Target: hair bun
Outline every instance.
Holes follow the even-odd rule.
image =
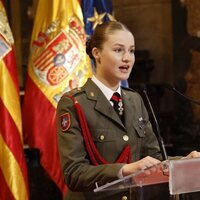
[[[94,58],[92,54],[92,49],[91,42],[91,38],[88,38],[86,42],[86,52],[92,60],[93,58],[94,60]]]

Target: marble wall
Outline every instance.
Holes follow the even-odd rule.
[[[126,24],[130,28],[133,33],[135,37],[137,50],[149,50],[151,58],[155,61],[155,67],[152,73],[150,81],[152,83],[168,82],[173,81],[173,64],[172,57],[173,59],[172,38],[172,21],[171,0],[117,0],[113,0],[113,6],[115,17],[118,20]]]
[[[163,83],[169,82],[174,84],[179,91],[184,94],[188,86],[188,81],[185,80],[192,76],[191,75],[195,76],[198,84],[198,88],[193,91],[191,89],[185,94],[200,102],[198,93],[199,83],[199,72],[194,73],[192,67],[196,63],[199,63],[200,42],[199,31],[194,32],[197,35],[190,35],[189,32],[188,27],[192,30],[197,30],[188,26],[188,18],[191,14],[188,10],[187,6],[191,9],[194,7],[190,4],[196,2],[199,6],[200,4],[198,0],[184,0],[184,3],[188,3],[186,7],[182,0],[112,0],[116,19],[123,22],[130,28],[134,35],[136,40],[136,50],[147,50],[150,52],[150,56],[154,61],[154,68],[151,74],[149,83],[152,87],[159,86],[155,93],[149,92],[152,96],[151,101],[156,112],[160,126],[162,135],[166,144],[169,144],[171,150],[173,150],[172,154],[185,155],[194,149],[199,150],[200,132],[200,117],[194,116],[195,112],[193,111],[191,102],[171,91],[163,90],[161,88]],[[192,22],[197,19],[193,15],[196,12],[192,12]],[[195,63],[194,61],[194,50],[196,51],[195,56]],[[198,104],[198,110],[195,110],[200,113]]]

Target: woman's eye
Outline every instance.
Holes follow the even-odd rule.
[[[120,52],[123,50],[120,48],[116,49],[114,51],[119,53]]]
[[[136,53],[135,52],[135,49],[131,49],[130,52],[132,54]]]

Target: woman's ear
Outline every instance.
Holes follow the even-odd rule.
[[[92,54],[96,62],[97,61],[99,64],[100,62],[100,52],[98,48],[94,47],[92,50]]]

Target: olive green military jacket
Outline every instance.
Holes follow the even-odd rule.
[[[127,195],[127,191],[118,191],[98,193],[93,192],[96,182],[100,186],[117,179],[119,171],[123,165],[123,163],[114,163],[126,145],[131,145],[131,161],[134,162],[148,155],[156,158],[161,159],[160,149],[156,138],[152,130],[152,127],[149,121],[147,111],[139,94],[129,89],[122,89],[122,98],[124,109],[124,125],[110,103],[101,91],[90,78],[86,83],[82,88],[76,89],[64,95],[59,101],[57,109],[57,119],[58,143],[62,167],[65,181],[69,189],[68,199],[80,200],[81,199],[86,200],[106,199],[110,198],[117,199],[122,199],[123,195]],[[76,98],[83,110],[94,142],[99,152],[109,164],[94,166],[91,161],[86,150],[84,140],[82,136],[80,126],[73,102],[67,95],[71,95]],[[65,121],[63,120],[63,116],[65,116]]]

